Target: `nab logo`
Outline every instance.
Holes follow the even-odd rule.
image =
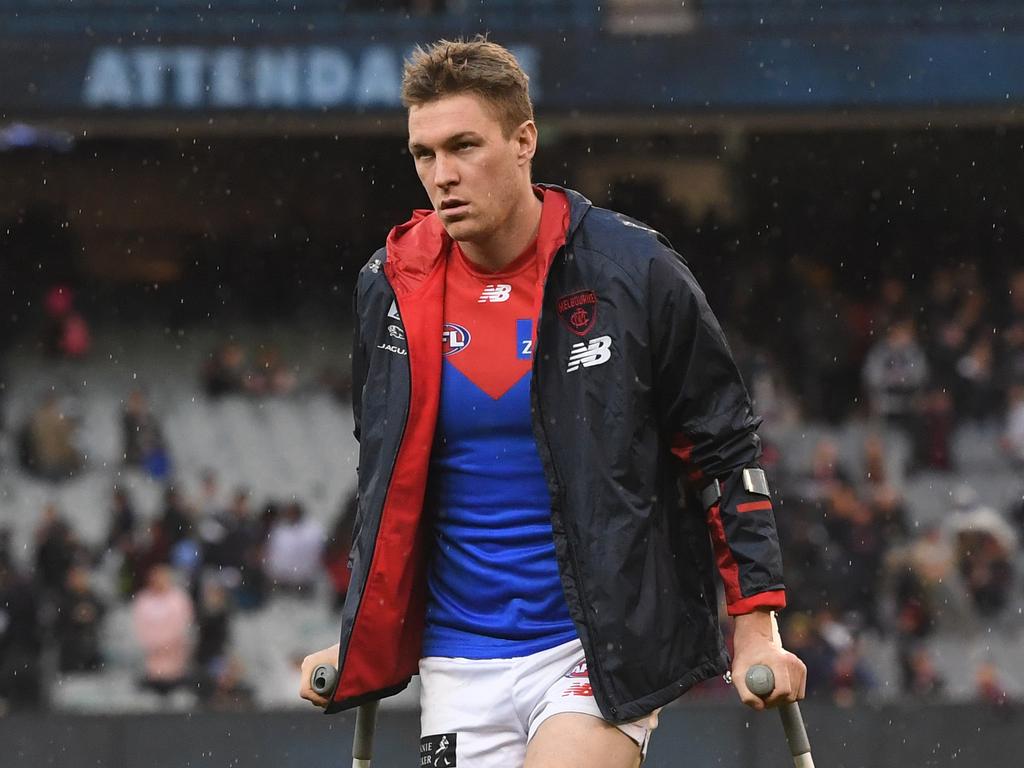
[[[445,323],[443,327],[442,340],[442,355],[449,356],[457,353],[469,346],[471,339],[471,335],[465,327],[452,323]]]
[[[505,284],[495,284],[493,285],[487,285],[478,299],[478,303],[501,303],[509,300],[511,292],[511,285]]]
[[[612,339],[608,336],[600,336],[587,343],[580,342],[573,345],[571,349],[566,373],[578,370],[581,367],[593,367],[607,362],[611,356]]]

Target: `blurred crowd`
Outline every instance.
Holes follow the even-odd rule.
[[[1010,509],[991,509],[964,486],[941,519],[927,527],[915,524],[904,496],[906,478],[922,471],[957,473],[952,438],[965,425],[997,442],[1008,472],[1024,466],[1024,269],[987,281],[973,265],[939,266],[917,281],[888,276],[864,299],[836,292],[829,268],[796,258],[779,274],[753,267],[747,282],[716,298],[757,411],[766,418],[764,464],[773,479],[790,603],[783,616],[783,636],[809,667],[808,695],[847,705],[893,693],[917,700],[944,700],[949,688],[929,642],[944,633],[1004,630],[1019,601],[1020,534],[1024,531],[1024,502]],[[117,604],[131,608],[133,639],[142,657],[137,684],[164,697],[186,688],[211,708],[254,706],[251,681],[229,643],[233,616],[261,609],[278,594],[328,601],[335,614],[346,591],[353,501],[348,499],[329,532],[307,515],[301,502],[266,500],[257,506],[244,487],[225,494],[213,472],[205,473],[190,498],[176,482],[172,452],[144,390],[128,392],[120,418],[124,463],[167,485],[158,514],[140,517],[128,492],[116,487],[110,495],[109,534],[102,543],[83,543],[69,517],[51,505],[41,512],[31,570],[22,570],[12,557],[10,539],[0,534],[0,699],[7,708],[44,707],[49,662],[63,673],[96,674],[106,668],[103,623]],[[74,398],[50,391],[17,430],[18,459],[25,472],[53,483],[73,476],[87,466],[74,435],[81,421]],[[211,351],[197,376],[208,398],[289,396],[301,391],[296,375],[277,349],[259,345],[252,358],[241,344],[229,340]],[[830,425],[836,435],[852,420],[867,426],[859,457],[844,456],[836,438],[822,438],[805,464],[787,457],[771,435],[790,426],[811,423]],[[48,351],[72,359],[88,354],[91,339],[66,287],[46,299]],[[1001,705],[1010,699],[1003,673],[991,658],[973,658],[975,699]],[[778,294],[780,278],[800,294],[800,308],[786,315],[784,333],[759,322],[759,297]],[[316,383],[346,401],[351,383],[343,373],[328,369]],[[894,648],[896,680],[872,663],[870,644]],[[94,588],[97,570],[113,567],[118,576],[113,594]],[[908,446],[901,472],[892,472],[892,448]]]
[[[313,381],[302,383],[293,367],[287,365],[276,347],[261,344],[256,347],[257,353],[252,360],[243,345],[236,341],[225,341],[209,353],[199,372],[199,384],[208,398],[215,400],[230,396],[263,397],[285,397],[316,391],[326,392],[341,404],[347,404],[351,396],[351,378],[334,367],[325,367]],[[73,477],[85,467],[85,457],[80,446],[79,433],[82,417],[80,404],[73,391],[51,388],[43,393],[17,431],[17,449],[20,466],[28,473],[44,480],[60,481]],[[156,480],[169,480],[173,473],[172,460],[159,418],[154,412],[146,393],[141,387],[130,391],[123,402],[121,417],[122,460],[125,466],[140,468]],[[71,358],[60,348],[52,353]]]
[[[941,700],[947,685],[928,643],[941,634],[994,631],[1010,636],[1009,621],[1019,602],[1020,537],[1024,515],[1020,502],[1005,510],[986,507],[972,488],[962,485],[934,523],[922,527],[910,515],[904,495],[907,481],[923,470],[957,477],[958,468],[952,445],[955,432],[962,427],[996,444],[1001,457],[987,471],[1012,473],[1024,465],[1024,270],[1013,270],[994,281],[985,281],[975,265],[938,266],[917,283],[890,276],[865,301],[836,292],[828,268],[796,260],[789,275],[805,301],[790,319],[792,336],[785,337],[786,349],[766,340],[756,346],[749,339],[763,337],[764,330],[751,328],[752,309],[736,311],[738,357],[760,413],[764,414],[769,428],[813,422],[833,425],[836,436],[853,419],[867,427],[860,456],[843,456],[837,439],[826,437],[816,445],[808,466],[797,466],[768,441],[764,459],[774,478],[790,598],[783,633],[809,665],[809,692],[844,704],[866,699],[895,684],[907,696]],[[974,659],[978,699],[1002,703],[1008,699],[1003,672],[988,658]],[[895,648],[899,681],[883,680],[865,659],[864,638],[890,640]],[[894,472],[894,447],[905,446],[904,460]]]
[[[107,537],[97,545],[84,542],[67,515],[51,505],[44,509],[35,534],[31,570],[21,570],[12,554],[9,533],[0,534],[0,710],[43,708],[55,674],[102,674],[108,661],[103,622],[113,607],[124,606],[130,611],[132,641],[141,659],[137,685],[165,697],[184,689],[190,701],[213,709],[254,707],[252,677],[259,670],[246,670],[231,645],[232,620],[240,612],[257,611],[284,594],[302,600],[322,599],[327,582],[331,612],[341,607],[348,584],[348,557],[354,501],[346,502],[330,532],[307,514],[301,502],[268,500],[256,508],[246,488],[234,489],[225,501],[215,473],[206,471],[201,478],[198,493],[190,498],[172,484],[167,486],[159,513],[146,521],[139,515],[128,492],[116,486],[111,493]],[[94,585],[102,573],[116,572],[112,590]]]
[[[78,431],[82,418],[78,399],[70,393],[63,394],[52,388],[45,392],[18,432],[17,441],[19,462],[25,471],[41,479],[56,482],[71,478],[85,467],[85,457],[80,447]],[[121,416],[121,431],[122,461],[124,466],[140,468],[152,477],[161,480],[167,479],[171,472],[170,453],[161,426],[142,389],[133,389],[125,398]]]
[[[10,537],[0,533],[0,699],[8,708],[44,707],[54,665],[61,674],[96,674],[105,670],[104,622],[113,607],[130,608],[133,641],[141,657],[138,685],[165,697],[185,689],[206,707],[254,707],[251,674],[231,649],[231,621],[241,612],[260,611],[278,595],[315,602],[336,618],[347,589],[354,497],[347,500],[329,531],[311,518],[298,500],[255,502],[246,488],[223,490],[214,471],[205,471],[191,496],[169,481],[156,514],[140,515],[125,488],[112,488],[104,540],[86,544],[76,532],[72,517],[51,505],[41,511],[29,570],[21,570],[12,556]],[[999,511],[984,506],[969,487],[959,489],[945,518],[927,527],[915,526],[887,453],[897,427],[882,424],[864,440],[859,457],[844,456],[837,438],[820,438],[806,466],[789,461],[767,430],[763,463],[772,477],[787,577],[788,607],[783,616],[783,637],[809,666],[808,695],[843,705],[873,700],[886,690],[914,699],[943,700],[947,685],[928,643],[942,633],[999,630],[1020,595],[1016,586],[1024,506]],[[123,434],[126,460],[144,471],[153,449],[167,450],[141,392],[126,398]],[[1010,699],[1000,669],[989,659],[976,660],[977,698],[1002,704]],[[895,649],[898,679],[886,679],[866,647],[888,641]],[[112,589],[96,589],[99,574],[115,574]]]
[[[803,299],[800,309],[787,315],[791,329],[779,338],[770,338],[752,322],[758,314],[742,302],[754,300],[744,294],[739,306],[732,309],[737,350],[746,379],[767,419],[816,421],[839,425],[854,417],[902,432],[912,446],[908,473],[923,469],[956,471],[950,442],[956,428],[964,424],[993,433],[1010,462],[1024,467],[1024,270],[1013,271],[987,283],[973,264],[935,268],[927,278],[925,290],[913,291],[907,279],[885,277],[876,297],[858,301],[834,291],[829,270],[795,260],[788,275]]]
[[[295,370],[287,365],[280,350],[275,346],[259,345],[252,360],[244,346],[236,341],[230,340],[217,346],[208,356],[200,372],[201,385],[206,395],[211,398],[218,398],[229,395],[268,396],[288,396],[298,393],[301,383]],[[339,402],[346,403],[350,400],[351,378],[335,367],[329,366],[321,371],[316,381],[308,384],[314,388],[320,388],[329,393]]]
[[[913,525],[902,491],[888,478],[883,453],[884,441],[874,434],[866,439],[858,474],[845,467],[835,440],[826,437],[817,444],[810,468],[795,472],[776,466],[777,517],[784,548],[788,602],[783,633],[789,646],[809,664],[808,695],[829,697],[840,705],[869,700],[887,684],[911,698],[942,700],[946,683],[927,642],[944,633],[966,648],[971,634],[1010,632],[1013,618],[1008,610],[1020,599],[1016,569],[1020,558],[1019,533],[1010,522],[1013,510],[998,511],[982,504],[974,490],[965,485],[956,490],[949,513],[939,522],[924,526]],[[867,660],[864,642],[890,640],[896,655],[897,680],[883,680]],[[976,661],[979,699],[1007,698],[998,670],[988,657]]]

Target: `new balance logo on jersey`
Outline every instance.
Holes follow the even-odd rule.
[[[478,303],[501,303],[509,300],[511,292],[511,285],[505,284],[495,284],[486,286],[478,299]]]
[[[572,372],[577,370],[581,367],[592,367],[605,363],[610,359],[612,340],[610,336],[600,336],[586,343],[580,342],[572,346],[566,372]]]

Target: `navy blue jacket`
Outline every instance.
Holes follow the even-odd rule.
[[[554,544],[565,596],[585,651],[595,699],[607,719],[619,723],[643,716],[678,697],[697,682],[724,673],[730,666],[718,624],[715,570],[722,577],[729,613],[785,606],[780,552],[770,498],[743,488],[742,469],[756,467],[760,446],[750,401],[721,330],[690,270],[662,236],[633,219],[595,207],[580,194],[565,189],[571,208],[567,241],[547,266],[539,312],[531,392],[535,438],[551,491]],[[353,372],[355,431],[360,444],[358,517],[352,555],[352,580],[342,615],[338,682],[326,711],[334,712],[402,690],[416,672],[422,641],[430,518],[422,509],[439,400],[444,276],[448,238],[433,212],[417,211],[361,271],[356,291]],[[706,507],[698,494],[717,479],[721,498]]]

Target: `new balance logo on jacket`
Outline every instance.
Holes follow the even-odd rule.
[[[611,337],[606,335],[594,339],[586,343],[581,342],[573,345],[570,351],[570,355],[566,372],[572,372],[577,370],[581,367],[593,367],[607,362],[611,357],[611,349],[612,341]]]
[[[478,303],[499,303],[508,301],[512,288],[510,284],[491,284],[486,286],[478,299]]]

